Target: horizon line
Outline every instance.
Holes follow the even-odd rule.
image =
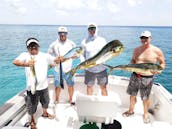
[[[15,26],[19,25],[23,26],[21,25],[30,26],[88,26],[86,25],[82,24],[84,25],[78,24],[80,25],[73,24],[69,25],[71,24],[10,24],[12,23],[8,24],[0,23],[0,25],[15,25],[13,26],[17,25]],[[106,26],[107,27],[113,27],[111,26],[116,27],[172,27],[172,25],[168,26],[170,25],[97,25],[102,27]]]

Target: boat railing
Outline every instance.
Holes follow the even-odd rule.
[[[26,112],[26,107],[24,99],[25,99],[25,91],[23,91],[19,93],[14,97],[13,97],[0,107],[0,128],[1,128],[8,125],[14,125]]]

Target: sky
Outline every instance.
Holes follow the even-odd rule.
[[[172,26],[172,0],[1,0],[0,5],[0,24],[21,24],[56,25],[85,25],[90,22],[94,22],[100,25],[126,26]]]

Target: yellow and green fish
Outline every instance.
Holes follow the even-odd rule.
[[[72,77],[76,72],[77,70],[82,69],[90,68],[91,67],[96,66],[105,62],[114,57],[118,55],[122,52],[124,48],[122,43],[118,40],[114,40],[108,43],[94,56],[93,57],[86,60],[78,65],[74,68],[65,74],[69,74],[69,72]]]
[[[73,57],[71,56],[77,55],[79,57],[83,52],[83,51],[82,47],[75,47],[73,48],[66,53],[63,57],[65,58],[65,61],[71,59]]]
[[[131,72],[135,72],[140,74],[143,75],[152,75],[154,73],[160,73],[164,70],[163,69],[159,64],[151,63],[138,63],[140,64],[135,64],[119,65],[114,67],[109,65],[104,64],[104,65],[110,68],[110,71],[115,70],[123,70]]]
[[[31,75],[30,80],[31,78],[31,92],[33,96],[36,92],[36,88],[37,84],[38,84],[35,70],[35,66],[34,65],[30,67]],[[31,60],[33,60],[35,59],[31,57]]]

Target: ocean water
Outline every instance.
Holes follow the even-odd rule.
[[[31,37],[35,37],[39,40],[41,45],[40,50],[46,52],[50,43],[57,39],[57,30],[58,26],[36,25],[0,25],[0,84],[0,106],[2,104],[20,91],[25,89],[25,75],[23,67],[17,67],[11,63],[21,52],[26,51],[25,42],[27,38]],[[151,31],[153,36],[152,43],[161,49],[164,53],[166,60],[166,68],[161,74],[156,76],[155,81],[162,84],[168,91],[172,93],[172,88],[171,84],[172,76],[172,53],[171,51],[172,47],[171,42],[172,44],[172,27],[146,27],[140,26],[142,27],[128,26],[100,26],[98,34],[104,37],[108,42],[112,40],[117,39],[121,41],[125,45],[125,50],[117,57],[107,62],[109,64],[114,66],[121,64],[128,64],[132,56],[133,49],[141,44],[139,37],[141,32],[145,30]],[[72,40],[79,46],[83,38],[87,36],[87,31],[86,26],[67,26],[69,31],[68,38]],[[117,71],[113,72],[114,75],[125,76],[129,77],[131,73],[123,71]],[[73,65],[76,66],[79,62],[79,60],[76,60]],[[52,71],[50,69],[49,74],[52,74]],[[81,72],[83,71],[78,71]]]

